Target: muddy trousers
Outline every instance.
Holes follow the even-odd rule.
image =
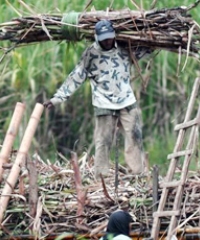
[[[144,157],[142,143],[142,135],[141,120],[139,111],[137,107],[130,110],[124,109],[115,111],[111,111],[111,114],[105,115],[96,116],[95,123],[95,131],[94,135],[95,145],[95,175],[97,178],[101,174],[105,176],[109,174],[109,164],[110,152],[112,145],[117,124],[122,131],[124,136],[124,153],[125,161],[129,170],[134,174],[141,174],[144,170]]]

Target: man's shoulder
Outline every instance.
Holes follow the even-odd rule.
[[[113,238],[111,239],[113,240],[133,240],[129,237],[125,235],[121,234]],[[103,240],[103,237],[102,237],[98,240]]]
[[[95,52],[94,44],[89,45],[87,48],[86,48],[82,54],[81,59],[81,61],[86,61],[87,58],[89,60],[92,55],[96,53]]]
[[[96,47],[94,42],[93,44],[92,44],[86,48],[85,53],[90,54],[91,52],[91,54],[99,52],[98,51]]]
[[[113,238],[113,240],[131,240],[131,238],[125,235],[121,234]]]
[[[130,57],[130,49],[129,51],[128,47],[124,46],[122,46],[118,44],[117,46],[117,50],[119,53],[120,54],[126,57]]]
[[[96,49],[96,45],[94,41],[93,43],[90,44],[87,48],[88,51],[95,49]]]

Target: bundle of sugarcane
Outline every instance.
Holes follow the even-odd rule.
[[[189,13],[191,9],[197,6],[200,0],[197,0],[196,3],[189,7],[179,7],[166,9],[143,11],[135,11],[128,9],[120,10],[116,11],[112,10],[104,11],[94,11],[79,13],[73,12],[59,16],[60,15],[41,15],[16,18],[8,22],[0,24],[0,41],[4,40],[8,40],[15,43],[15,46],[31,43],[54,40],[55,41],[65,40],[70,41],[79,41],[83,39],[90,40],[94,40],[94,27],[97,21],[104,19],[111,20],[116,31],[116,37],[117,41],[127,47],[147,46],[156,49],[162,49],[179,53],[185,53],[199,58],[200,40],[200,27],[197,22],[193,19]]]

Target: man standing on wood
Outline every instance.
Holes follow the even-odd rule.
[[[86,79],[90,80],[92,91],[92,103],[94,107],[95,121],[95,130],[94,134],[95,146],[95,174],[97,178],[102,174],[104,176],[108,175],[109,171],[109,155],[115,131],[117,125],[123,130],[125,141],[125,159],[126,163],[133,174],[141,174],[144,170],[144,158],[142,142],[142,130],[139,110],[136,101],[130,82],[131,75],[130,70],[133,56],[138,59],[150,51],[146,48],[145,51],[135,51],[131,57],[131,55],[128,50],[118,44],[115,39],[115,31],[110,21],[106,20],[100,20],[95,26],[95,42],[85,50],[79,62],[74,69],[69,75],[65,81],[50,100],[44,102],[44,106],[49,109],[55,105],[67,100],[80,86]]]

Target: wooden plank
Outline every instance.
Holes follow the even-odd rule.
[[[196,118],[194,118],[194,119],[187,122],[186,123],[178,124],[175,126],[174,131],[177,131],[181,129],[185,129],[197,124],[200,124],[200,119]]]
[[[185,117],[185,121],[183,122],[185,122],[189,121],[190,117],[192,113],[192,112],[196,99],[197,98],[200,84],[200,77],[198,78],[196,78],[194,83],[192,91],[188,105]]]
[[[180,210],[171,210],[169,211],[165,211],[155,212],[153,213],[153,217],[164,217],[179,216],[180,214]]]
[[[189,155],[193,154],[193,149],[187,149],[189,150],[185,150],[176,152],[173,153],[168,155],[167,158],[167,159],[171,159],[176,158],[187,155]]]

